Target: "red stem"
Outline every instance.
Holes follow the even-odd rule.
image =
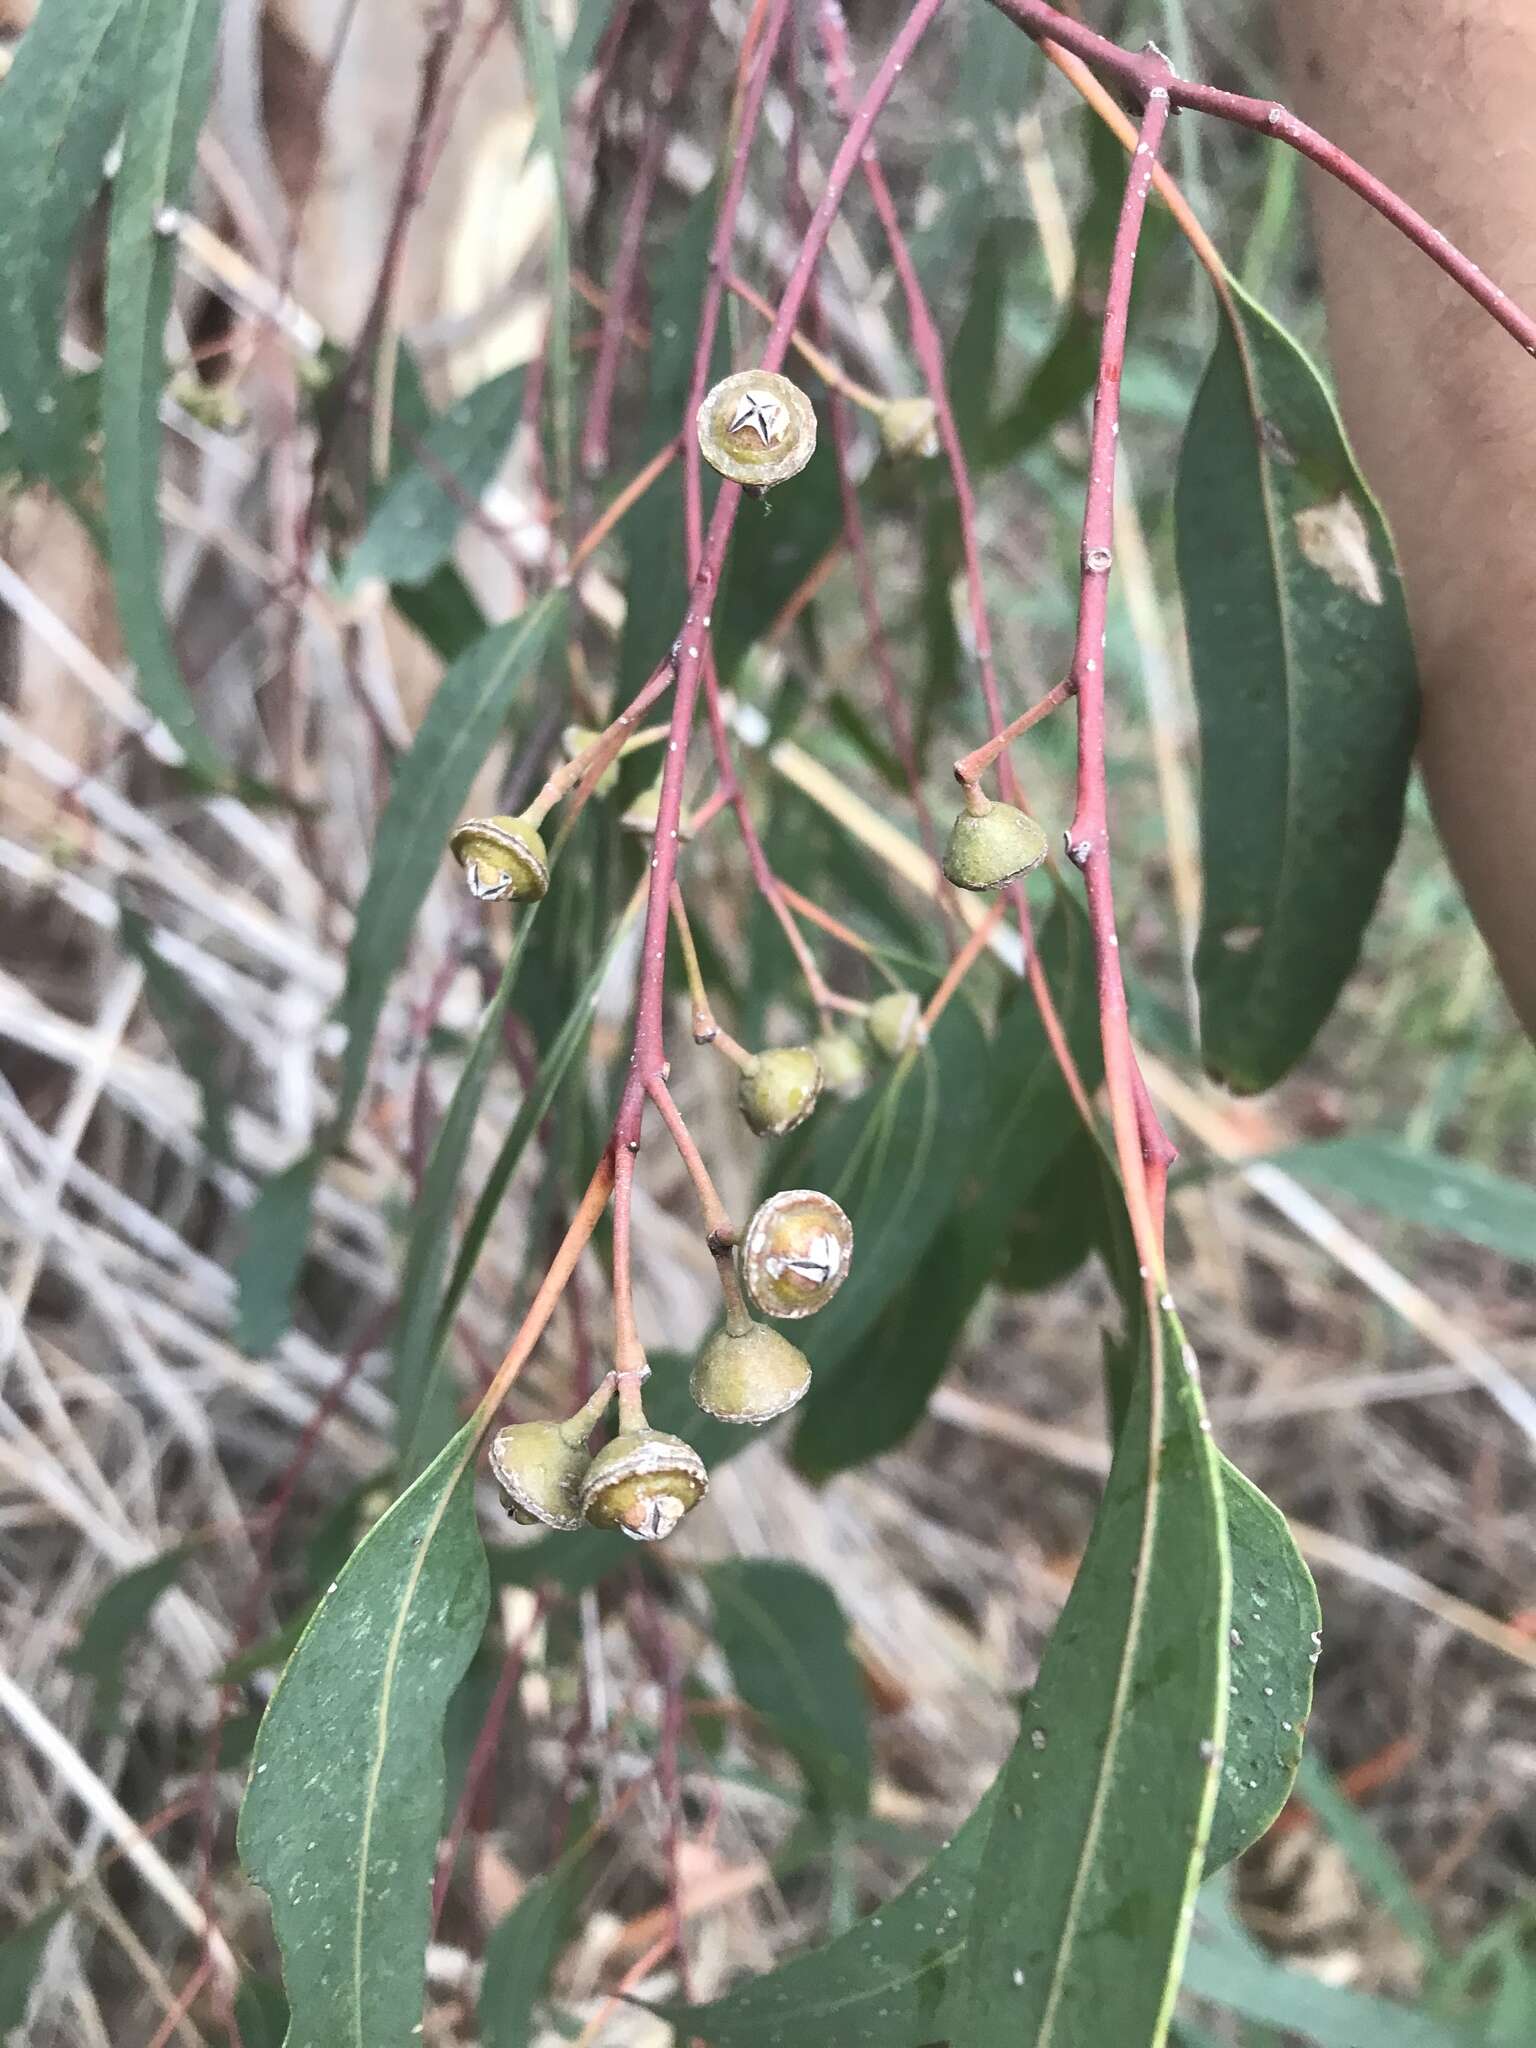
[[[1170,95],[1160,76],[1149,88],[1136,150],[1131,160],[1111,257],[1094,400],[1082,540],[1078,621],[1070,679],[1078,711],[1077,801],[1068,837],[1068,856],[1083,870],[1095,957],[1100,1023],[1111,1122],[1133,1230],[1144,1271],[1160,1278],[1162,1262],[1161,1191],[1171,1150],[1137,1072],[1115,924],[1108,836],[1104,672],[1108,581],[1112,558],[1114,478],[1119,427],[1119,403],[1133,272],[1154,162],[1170,112]]]
[[[1146,100],[1153,87],[1163,86],[1173,107],[1204,113],[1284,141],[1360,197],[1442,269],[1532,355],[1536,357],[1536,320],[1522,311],[1471,260],[1398,195],[1348,155],[1277,102],[1250,97],[1173,76],[1154,49],[1133,55],[1040,0],[992,0],[992,4],[1034,39],[1055,42],[1118,82],[1138,103]]]

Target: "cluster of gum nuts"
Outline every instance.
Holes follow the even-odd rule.
[[[725,1324],[704,1343],[692,1368],[691,1393],[702,1411],[722,1422],[760,1427],[794,1406],[808,1389],[812,1369],[802,1350],[749,1313],[748,1302],[770,1319],[799,1319],[827,1305],[848,1275],[853,1229],[841,1206],[820,1191],[797,1189],[777,1193],[759,1205],[739,1243],[711,1241],[725,1301]],[[623,1429],[593,1456],[587,1444],[615,1397],[616,1377],[611,1373],[584,1406],[566,1420],[526,1422],[503,1428],[491,1443],[491,1465],[514,1520],[562,1530],[611,1527],[640,1542],[664,1538],[708,1490],[706,1465],[683,1437],[647,1427]],[[781,375],[753,370],[725,378],[706,396],[696,422],[702,451],[718,472],[756,492],[792,477],[808,463],[816,443],[816,417],[807,396]],[[870,1075],[865,1048],[851,1030],[826,1030],[814,1043],[748,1052],[712,1026],[708,1035],[739,1067],[738,1107],[757,1136],[782,1137],[809,1117],[823,1091],[845,1098],[860,1094]],[[548,892],[550,863],[540,827],[565,778],[557,778],[526,812],[468,820],[450,843],[477,901],[534,901]],[[1033,817],[970,786],[945,852],[944,873],[959,888],[993,889],[1031,870],[1045,858],[1046,837]],[[862,1019],[870,1044],[889,1060],[900,1060],[923,1041],[922,1005],[914,991],[898,987],[870,1004]],[[908,414],[927,401],[890,401],[902,431],[898,447],[885,421],[888,453],[930,452],[931,408],[920,436]],[[620,823],[641,835],[655,834],[660,781],[631,803]],[[575,763],[599,736],[571,727],[564,748]],[[611,790],[617,769],[607,769],[595,788]]]

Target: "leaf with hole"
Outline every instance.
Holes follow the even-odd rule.
[[[965,1962],[966,1992],[952,2048],[1101,2048],[1105,2042],[1159,2043],[1171,2012],[1215,1799],[1227,1712],[1230,1571],[1218,1462],[1207,1431],[1194,1366],[1176,1316],[1165,1310],[1149,1335],[1105,1492],[1077,1578],[1048,1644],[1025,1711],[1023,1732],[1004,1771],[980,1873]]]
[[[448,1704],[480,1641],[489,1602],[486,1562],[473,1507],[478,1424],[470,1422],[370,1531],[319,1605],[289,1661],[262,1721],[239,1823],[239,1848],[247,1873],[269,1894],[292,2015],[285,2048],[417,2048],[422,2017],[432,1868],[444,1807],[443,1727]]]
[[[1179,464],[1175,501],[1177,554],[1200,729],[1204,913],[1196,960],[1202,1056],[1214,1077],[1245,1093],[1273,1085],[1304,1055],[1351,973],[1399,836],[1417,717],[1417,686],[1411,639],[1390,536],[1352,457],[1328,389],[1297,343],[1229,279],[1215,348],[1192,411]]]
[[[867,1713],[861,1679],[849,1645],[847,1622],[829,1586],[818,1576],[793,1564],[769,1559],[738,1559],[706,1568],[705,1577],[714,1612],[716,1636],[742,1700],[800,1765],[818,1812],[862,1815],[868,1808],[871,1764]]]

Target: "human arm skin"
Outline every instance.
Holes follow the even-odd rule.
[[[1519,1016],[1536,1038],[1536,364],[1441,272],[1347,191],[1314,172],[1311,194],[1322,262],[1332,352],[1345,419],[1364,470],[1384,506],[1398,545],[1425,693],[1419,758],[1441,836]],[[1401,193],[1528,310],[1536,310],[1536,0],[1276,0],[1295,110]]]

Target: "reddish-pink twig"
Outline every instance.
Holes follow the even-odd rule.
[[[1127,181],[1111,257],[1094,400],[1080,562],[1079,612],[1070,679],[1077,704],[1078,732],[1077,800],[1068,838],[1068,856],[1083,871],[1095,957],[1100,1023],[1111,1123],[1133,1231],[1144,1268],[1159,1275],[1162,1263],[1161,1190],[1171,1149],[1137,1075],[1114,913],[1108,837],[1104,670],[1108,582],[1112,559],[1114,485],[1121,385],[1133,271],[1154,161],[1171,108],[1167,87],[1161,81],[1151,85]]]

